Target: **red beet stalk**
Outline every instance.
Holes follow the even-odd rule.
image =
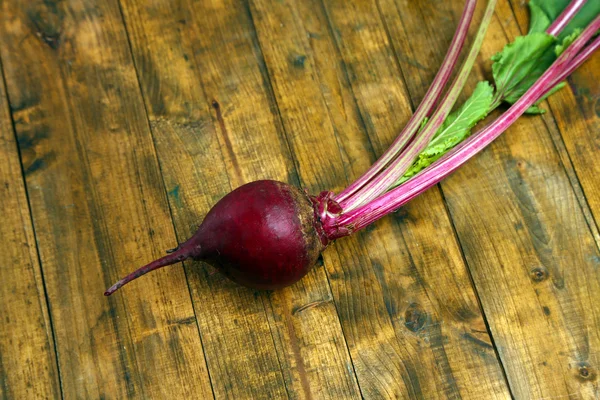
[[[527,109],[533,105],[554,86],[580,65],[600,47],[600,37],[597,38],[579,54],[578,53],[600,28],[600,17],[597,17],[567,49],[558,58],[552,65],[521,98],[496,120],[458,145],[412,179],[363,206],[343,214],[338,218],[331,220],[326,229],[331,235],[347,230],[354,232],[363,228],[382,217],[394,211],[448,176],[493,141],[517,120]]]

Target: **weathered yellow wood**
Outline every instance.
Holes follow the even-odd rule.
[[[209,397],[211,393],[199,335],[183,270],[179,267],[154,273],[107,300],[102,291],[115,280],[136,266],[160,255],[161,249],[172,247],[175,241],[169,210],[119,8],[117,1],[95,2],[85,0],[65,2],[25,1],[2,1],[0,47],[12,112],[21,151],[27,186],[55,332],[63,393],[66,398],[123,398],[127,397],[174,398]]]
[[[5,89],[0,68],[0,160],[0,210],[3,210],[0,228],[0,395],[2,399],[19,398],[60,398],[60,389],[53,334],[49,318],[43,282],[22,175],[18,151],[9,112]]]
[[[545,398],[597,398],[599,393],[600,236],[595,225],[600,212],[597,157],[599,56],[595,56],[545,106],[552,111],[543,116],[525,116],[501,138],[445,182],[363,232],[333,244],[310,274],[293,287],[267,294],[234,285],[205,264],[191,262],[152,273],[106,299],[101,292],[117,278],[189,237],[212,205],[233,188],[255,179],[271,178],[306,187],[312,192],[338,190],[361,174],[390,143],[423,96],[446,52],[464,3],[403,0],[119,0],[25,1],[0,1],[0,55],[7,87],[0,83],[0,205],[5,212],[0,231],[0,398],[218,398],[370,399],[389,398],[534,399]],[[501,0],[463,99],[479,79],[490,76],[490,56],[527,27],[528,13],[523,2]],[[476,22],[486,2],[479,2]]]

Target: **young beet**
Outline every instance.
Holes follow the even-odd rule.
[[[306,274],[329,243],[363,228],[400,207],[447,176],[493,141],[524,113],[541,113],[538,103],[565,84],[560,83],[600,47],[600,36],[593,38],[600,28],[600,3],[575,0],[568,4],[563,0],[531,0],[538,11],[533,13],[529,35],[518,38],[493,58],[493,85],[485,81],[480,83],[471,96],[458,110],[450,113],[471,69],[492,16],[496,0],[490,0],[471,48],[449,89],[442,95],[466,38],[477,0],[467,0],[460,22],[445,59],[430,89],[412,118],[387,152],[361,177],[338,195],[328,192],[313,196],[285,183],[269,180],[257,181],[241,186],[224,197],[211,209],[194,235],[167,255],[135,271],[118,282],[104,293],[108,296],[129,282],[153,270],[191,258],[208,262],[233,281],[257,289],[276,289],[293,284]],[[503,102],[513,105],[493,122],[471,136],[472,127]],[[564,3],[560,15],[553,15],[558,8],[554,2]]]
[[[319,202],[297,188],[284,183],[270,180],[262,180],[249,183],[238,188],[224,197],[211,209],[194,235],[167,255],[141,268],[122,279],[106,291],[104,295],[109,295],[130,281],[153,270],[191,258],[208,262],[233,281],[246,286],[259,289],[275,289],[290,285],[302,278],[316,262],[318,257],[329,241],[323,230],[321,223],[315,216],[315,206]]]

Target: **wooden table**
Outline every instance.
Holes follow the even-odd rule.
[[[346,398],[587,399],[600,398],[600,238],[596,223],[600,217],[600,59],[597,55],[569,79],[569,85],[543,105],[549,111],[543,116],[525,116],[487,150],[437,187],[360,234],[336,242],[310,274],[293,287],[268,294],[235,286],[203,263],[187,263],[152,273],[106,299],[101,292],[119,277],[191,235],[211,205],[234,187],[259,178],[279,179],[316,191],[339,190],[365,170],[395,137],[427,89],[451,39],[463,2],[428,0],[4,0],[0,2],[0,51],[3,79],[0,83],[0,206],[3,211],[0,227],[0,397],[7,399],[48,398],[232,398],[342,399]],[[490,72],[489,57],[527,28],[528,14],[524,1],[500,1],[467,91]]]

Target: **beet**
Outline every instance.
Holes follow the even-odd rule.
[[[587,22],[581,25],[582,31],[565,49],[565,41],[553,43],[555,59],[549,66],[545,66],[547,51],[541,51],[538,45],[531,45],[531,50],[514,53],[516,41],[494,56],[494,77],[496,85],[480,81],[471,99],[455,112],[449,114],[468,77],[494,12],[496,0],[489,1],[471,48],[453,82],[441,97],[465,40],[477,0],[467,0],[460,22],[443,65],[417,111],[392,145],[370,169],[338,195],[327,191],[313,197],[287,184],[269,180],[257,181],[242,186],[221,199],[210,211],[194,235],[167,255],[135,271],[107,290],[104,295],[109,295],[125,284],[150,271],[190,258],[209,262],[236,283],[259,289],[275,289],[290,285],[302,278],[315,263],[319,255],[331,241],[352,234],[397,209],[450,174],[489,144],[526,112],[541,112],[537,104],[558,88],[561,82],[600,48],[600,37],[593,38],[600,28],[600,16],[591,8],[585,11]],[[547,39],[559,34],[585,2],[573,1],[546,30]],[[502,103],[507,101],[513,105],[494,121],[476,133],[469,133],[474,125]],[[541,62],[543,67],[533,71],[540,76],[533,78],[517,68],[505,68],[502,63],[512,60],[510,65],[527,65],[532,68]],[[540,32],[534,31],[533,36],[519,37],[520,43],[540,43]],[[468,114],[462,108],[470,108]]]
[[[271,180],[262,180],[245,184],[225,196],[210,210],[194,235],[167,255],[140,268],[119,281],[104,293],[108,296],[127,283],[153,270],[191,258],[209,263],[234,282],[256,289],[276,289],[290,285],[301,279],[316,262],[318,257],[329,241],[323,230],[320,219],[317,215],[319,201],[294,186]]]

